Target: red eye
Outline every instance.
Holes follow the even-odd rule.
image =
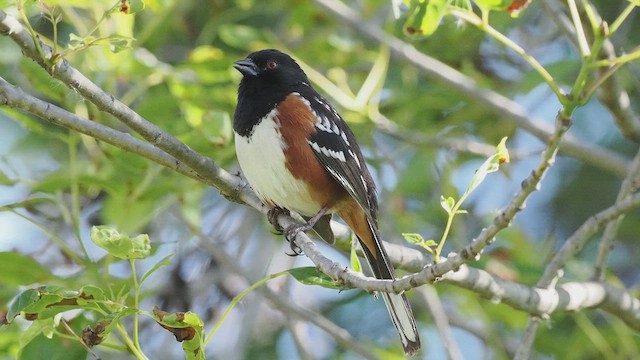
[[[268,60],[266,64],[267,69],[272,70],[277,68],[278,66],[278,64],[273,60]]]

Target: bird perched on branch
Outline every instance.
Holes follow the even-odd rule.
[[[333,213],[339,215],[355,233],[361,244],[367,261],[375,277],[381,279],[395,279],[395,273],[381,240],[377,222],[378,207],[374,183],[353,133],[337,112],[311,85],[305,73],[291,57],[277,50],[269,49],[251,53],[246,59],[235,62],[234,67],[243,74],[238,91],[238,102],[234,117],[235,144],[238,160],[246,179],[263,202],[272,208],[269,214],[270,221],[277,227],[277,215],[284,210],[296,212],[306,219],[306,223],[291,226],[284,231],[295,252],[300,251],[294,244],[295,235],[300,231],[314,229],[326,242],[333,243],[334,238],[329,225]],[[415,319],[405,294],[382,294],[392,320],[399,333],[405,353],[412,356],[421,347]]]

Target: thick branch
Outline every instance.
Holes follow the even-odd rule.
[[[356,287],[369,291],[401,292],[426,283],[432,283],[440,279],[447,281],[480,293],[490,298],[495,298],[515,308],[527,311],[535,315],[541,315],[560,310],[573,311],[587,307],[599,307],[619,317],[631,327],[640,330],[640,303],[630,295],[622,290],[617,290],[609,285],[595,282],[578,283],[586,289],[573,295],[574,285],[564,285],[554,289],[532,288],[519,284],[498,279],[481,270],[468,268],[463,263],[453,267],[463,255],[451,254],[445,262],[425,267],[422,271],[394,281],[369,278],[323,256],[315,244],[303,233],[299,233],[296,239],[297,243],[320,270],[348,286]],[[636,194],[626,200],[615,204],[590,218],[567,242],[575,245],[586,242],[592,235],[610,221],[640,205],[640,194]],[[291,224],[282,216],[279,220],[284,227]],[[606,296],[598,298],[602,290]]]
[[[47,68],[53,76],[63,81],[71,88],[76,90],[101,109],[114,115],[140,134],[150,142],[170,155],[162,153],[150,145],[140,145],[141,141],[131,137],[127,138],[115,130],[98,126],[90,129],[76,118],[71,118],[60,108],[50,118],[63,126],[74,126],[104,137],[105,142],[110,138],[124,141],[117,144],[112,140],[114,145],[123,147],[128,146],[134,151],[138,145],[143,156],[155,156],[165,162],[174,161],[177,170],[189,174],[198,173],[199,177],[226,194],[233,194],[249,205],[266,213],[266,209],[238,178],[229,174],[207,158],[195,152],[100,89],[72,67],[63,59],[52,68]],[[487,229],[459,254],[451,254],[444,262],[424,268],[418,273],[393,281],[368,278],[324,257],[306,234],[300,232],[296,240],[305,253],[322,271],[346,284],[368,290],[399,292],[442,278],[450,282],[463,284],[462,279],[456,279],[467,266],[463,265],[470,261],[490,243],[497,232],[507,226],[518,211],[522,209],[527,198],[537,188],[545,172],[551,165],[561,139],[568,127],[568,119],[559,118],[555,131],[552,135],[538,165],[523,183],[523,188]],[[554,307],[546,298],[567,298],[556,290],[545,290],[541,293],[534,289],[527,288],[530,295],[519,295],[522,289],[514,287],[514,295],[506,285],[502,288],[492,286],[504,302],[528,311],[544,313],[550,311],[600,305],[606,310],[607,299],[611,298],[611,311],[627,320],[631,319],[633,327],[637,325],[638,302],[625,293],[609,289],[615,296],[606,296],[598,302],[587,296],[575,301],[560,302]],[[9,17],[0,10],[0,32],[8,35],[21,46],[24,52],[46,68],[44,60],[38,58],[32,38],[15,19]],[[602,212],[585,224],[591,230],[576,234],[573,243],[583,242],[605,223],[634,207],[640,206],[640,195],[636,195]],[[493,105],[508,113],[515,111],[510,108],[512,100],[499,98],[493,98]],[[479,89],[465,78],[460,78],[460,85],[470,93],[491,93],[484,89]],[[22,103],[14,98],[18,90],[7,84],[4,98],[7,104],[11,101],[16,106]],[[24,109],[44,115],[40,104],[29,97]],[[531,296],[541,296],[545,298],[540,308],[531,308],[525,300]],[[403,48],[394,50],[401,56],[415,55],[416,49]],[[598,294],[597,286],[585,282],[587,290],[582,293]],[[285,227],[292,224],[293,218],[282,216],[279,220]],[[520,120],[528,120],[524,114],[519,114],[520,106],[515,103],[516,115],[521,115]],[[545,138],[551,133],[538,129],[541,136]],[[68,118],[74,121],[63,124],[60,118]],[[616,160],[605,156],[605,161],[612,164]],[[422,69],[425,65],[418,56],[419,65]],[[594,152],[589,149],[588,156],[594,156]],[[619,162],[615,167],[626,166]],[[567,288],[567,296],[573,294]],[[323,3],[327,0],[316,0]],[[504,99],[507,103],[501,104]]]
[[[442,280],[470,290],[485,297],[508,305],[536,316],[545,316],[558,311],[577,311],[587,308],[600,308],[618,317],[633,329],[640,329],[640,301],[624,290],[615,287],[607,283],[591,281],[587,282],[569,282],[550,289],[545,289],[527,286],[514,282],[503,280],[484,271],[470,268],[465,265],[457,271],[446,274]]]

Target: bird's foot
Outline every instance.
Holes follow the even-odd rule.
[[[284,230],[282,226],[278,223],[278,217],[281,215],[288,215],[290,214],[289,210],[279,207],[275,207],[270,209],[267,214],[268,220],[274,227],[276,235],[282,235]]]
[[[302,249],[296,244],[295,239],[298,233],[302,231],[306,231],[312,228],[313,225],[308,223],[301,224],[294,224],[290,226],[286,229],[284,233],[286,238],[290,245],[291,249],[293,253],[287,253],[287,255],[292,256],[297,256],[302,254]]]

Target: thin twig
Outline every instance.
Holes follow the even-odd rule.
[[[521,341],[517,349],[513,359],[516,360],[529,360],[531,351],[539,326],[541,322],[541,318],[537,316],[529,316]]]
[[[442,346],[445,350],[449,359],[452,360],[464,359],[461,351],[451,331],[451,327],[442,303],[434,287],[432,286],[424,286],[419,288],[418,294],[420,294],[426,303],[438,331],[439,336],[442,341]]]
[[[21,89],[12,85],[0,77],[0,105],[4,105],[31,113],[56,125],[70,129],[108,143],[129,152],[137,154],[191,178],[206,182],[202,177],[179,161],[157,148],[128,134],[80,117],[63,109],[34,97],[28,94]]]
[[[369,23],[347,6],[337,0],[313,0],[337,19],[344,22],[362,34],[381,44],[388,46],[392,56],[407,62],[411,64],[428,76],[438,80],[459,91],[468,98],[473,99],[490,109],[498,115],[503,116],[513,122],[519,127],[546,143],[554,131],[552,127],[544,125],[544,121],[537,119],[530,119],[530,114],[520,104],[490,89],[480,87],[473,79],[443,63],[417,50],[414,46],[388,34],[382,29]],[[575,157],[585,162],[614,173],[620,176],[624,176],[628,167],[627,161],[619,155],[603,148],[598,148],[592,144],[584,144],[570,135],[563,138],[561,151],[565,154]]]
[[[598,252],[594,268],[593,279],[602,281],[604,278],[605,270],[608,256],[614,245],[619,226],[624,218],[623,214],[606,225],[601,241],[599,245]],[[627,198],[630,194],[636,192],[640,183],[640,149],[636,155],[629,169],[629,173],[622,183],[621,187],[616,199],[616,204]]]
[[[574,256],[577,252],[581,250],[588,240],[606,224],[640,205],[640,193],[636,193],[631,196],[627,196],[624,200],[617,202],[608,208],[592,216],[579,227],[566,241],[547,266],[543,275],[538,282],[537,286],[543,288],[548,288],[558,276],[560,271],[564,266],[567,260]]]
[[[345,329],[341,328],[320,314],[294,304],[266,286],[262,286],[255,290],[260,293],[272,303],[279,310],[309,322],[321,329],[334,338],[338,344],[344,348],[349,350],[367,359],[378,359],[378,356],[371,352],[370,348],[355,340]],[[200,246],[207,250],[209,254],[225,268],[236,274],[245,278],[250,284],[257,280],[255,276],[251,276],[238,262],[236,257],[232,256],[225,251],[224,247],[217,246],[204,235],[200,234]]]
[[[34,39],[17,20],[0,10],[0,34],[7,35],[22,48],[24,54],[34,60],[53,76],[94,104],[97,108],[112,115],[139,134],[150,143],[183,163],[201,176],[206,178],[227,197],[238,198],[247,194],[240,191],[237,178],[225,171],[210,159],[194,151],[156,125],[141,116],[111,95],[107,93],[69,64],[67,60],[62,58],[54,66],[49,66],[47,60],[42,57],[34,44]],[[52,49],[36,39],[46,54],[52,53]]]
[[[579,15],[575,0],[568,0],[567,2],[573,22],[574,29],[576,30],[577,42],[579,46],[580,53],[583,58],[590,57],[591,53],[589,45],[586,39],[586,35],[582,26],[582,22]]]

